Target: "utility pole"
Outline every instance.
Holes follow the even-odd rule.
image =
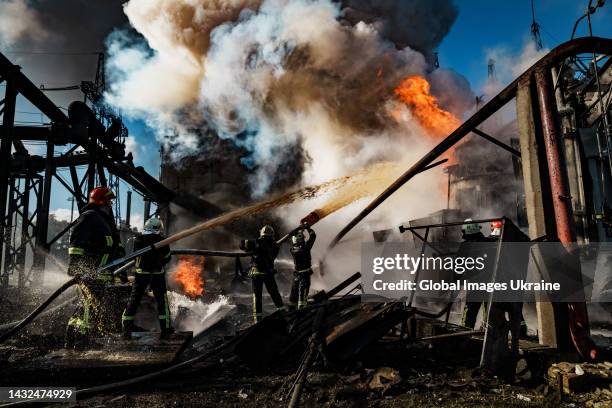
[[[488,80],[490,83],[494,83],[496,79],[495,64],[495,60],[491,58],[491,59],[488,60],[488,68],[487,66],[488,72]]]
[[[536,50],[539,51],[543,48],[539,29],[540,25],[536,22],[535,17],[535,15],[534,0],[531,0],[532,19],[531,30],[532,38],[535,44]]]

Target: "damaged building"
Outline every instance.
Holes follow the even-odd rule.
[[[498,92],[466,109],[474,95],[455,74],[439,67],[435,51],[459,13],[451,1],[440,2],[438,11],[426,1],[410,7],[394,2],[346,1],[312,2],[290,1],[283,7],[273,7],[266,1],[227,3],[211,23],[181,2],[130,2],[123,6],[132,26],[149,44],[146,48],[125,33],[112,34],[110,63],[99,55],[96,80],[78,85],[85,98],[62,109],[9,58],[0,53],[2,136],[0,147],[0,295],[0,387],[52,387],[69,390],[75,406],[569,406],[603,407],[612,405],[611,267],[612,213],[612,39],[590,36],[570,39],[543,54]],[[138,165],[128,146],[129,130],[117,110],[128,102],[147,112],[146,125],[168,133],[155,135],[162,148],[160,179]],[[144,58],[138,63],[168,79],[167,99],[187,102],[168,112],[144,91],[137,102],[120,86],[138,82],[131,66],[105,85],[105,66],[117,70],[118,55]],[[431,272],[421,265],[397,279],[411,290],[373,290],[373,281],[392,275],[376,271],[364,260],[369,250],[379,256],[395,244],[413,250],[419,260],[434,259]],[[471,275],[464,282],[484,284],[479,296],[442,285],[459,278],[456,260],[471,257],[474,242],[483,244],[489,275],[480,283]],[[549,289],[512,299],[486,289],[505,282],[516,270],[529,283],[568,283],[572,288],[560,295]],[[97,236],[103,251],[74,232],[98,206],[111,206],[109,228]],[[67,190],[75,206],[73,219],[50,228],[52,193]],[[327,24],[326,39],[308,37],[299,23],[309,10]],[[46,120],[37,126],[15,121],[18,98],[34,106]],[[134,230],[132,199],[143,198],[146,231]],[[393,14],[422,16],[413,29]],[[185,64],[179,76],[167,67],[178,55]],[[77,264],[90,251],[104,261]],[[439,285],[429,293],[418,285],[427,279]],[[406,207],[404,215],[388,205],[395,199]],[[456,262],[450,270],[435,263],[444,259]],[[160,25],[154,14],[175,17]],[[427,22],[436,22],[438,29],[422,29]],[[416,202],[427,211],[409,212]],[[418,183],[432,189],[406,190]],[[36,402],[11,400],[6,406]],[[372,231],[382,220],[390,225]],[[600,1],[585,17],[604,5]]]

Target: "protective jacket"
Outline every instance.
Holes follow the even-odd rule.
[[[313,230],[309,230],[309,237],[307,241],[302,244],[295,244],[291,246],[290,251],[292,255],[294,260],[295,270],[297,273],[306,272],[311,270],[312,263],[311,256],[311,250],[313,246],[316,239],[316,235]]]
[[[243,240],[240,245],[240,248],[245,251],[254,253],[252,254],[249,276],[272,274],[274,273],[274,263],[279,251],[279,246],[273,238],[269,237],[260,237],[255,240]]]
[[[172,331],[169,304],[167,296],[166,280],[164,268],[171,258],[169,246],[164,246],[160,248],[146,253],[137,258],[136,262],[135,277],[127,307],[124,311],[122,318],[123,331],[126,336],[135,329],[134,321],[137,310],[146,291],[147,287],[150,287],[156,300],[160,326],[162,333],[169,333]],[[137,236],[134,240],[134,251],[148,247],[165,239],[162,235],[153,233]]]
[[[125,254],[112,214],[107,214],[98,206],[92,206],[82,213],[77,221],[70,234],[69,245],[70,264],[68,273],[73,276],[85,273],[90,273],[98,267],[102,266],[115,259]],[[110,271],[105,271],[104,276],[97,276],[103,280],[109,280],[112,276]]]
[[[164,273],[163,267],[169,262],[171,257],[169,246],[164,246],[156,250],[148,252],[137,258],[136,265],[136,273],[144,273],[159,274]],[[134,251],[136,251],[150,246],[166,238],[159,234],[145,234],[136,237],[134,240]]]

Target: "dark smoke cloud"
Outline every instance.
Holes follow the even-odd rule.
[[[49,86],[79,85],[82,80],[94,80],[97,58],[96,53],[105,51],[105,39],[115,27],[127,26],[127,20],[122,7],[123,0],[38,0],[34,1],[18,0],[10,0],[5,5],[10,3],[15,7],[19,7],[20,19],[27,25],[21,33],[18,26],[4,28],[20,35],[5,36],[5,41],[0,43],[5,49],[9,58],[23,67],[24,72],[31,78],[34,83]],[[47,95],[61,106],[66,106],[75,99],[82,99],[80,92],[59,92]],[[64,54],[83,53],[83,55],[66,55]],[[0,41],[3,36],[0,27]],[[65,53],[57,56],[52,53]],[[19,51],[13,55],[12,51]]]
[[[408,46],[424,54],[428,60],[432,62],[433,52],[450,30],[458,15],[458,9],[452,0],[342,0],[342,17],[353,25],[361,21],[374,25],[384,38],[391,40],[400,48]]]

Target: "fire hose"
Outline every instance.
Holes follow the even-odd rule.
[[[49,309],[48,309],[40,314],[40,317],[42,317],[52,313],[68,305],[73,302],[76,297],[76,295],[71,297],[63,302]],[[8,330],[15,326],[21,322],[21,320],[17,320],[12,322],[11,322],[0,325],[0,331],[3,331]]]
[[[97,272],[100,272],[123,264],[147,253],[168,245],[202,231],[208,228],[205,222],[175,234],[163,240],[134,252],[124,257],[109,263],[99,268]],[[225,257],[243,257],[253,255],[249,252],[238,252],[210,250],[188,249],[180,249],[178,250],[173,250],[172,254],[220,256]],[[311,225],[304,218],[299,226],[295,228],[275,242],[279,245],[291,237],[294,233]]]
[[[66,282],[46,299],[43,303],[21,321],[17,325],[13,326],[10,330],[0,336],[0,344],[14,335],[33,320],[36,317],[63,292],[79,281],[76,277],[71,279]]]
[[[67,281],[54,292],[39,306],[22,320],[5,333],[0,336],[0,343],[2,343],[13,336],[45,310],[58,296],[75,284],[79,283],[82,280],[78,277],[74,277]],[[112,276],[115,276],[132,266],[136,261],[131,261],[114,271]]]
[[[82,389],[76,391],[76,396],[81,398],[99,393],[117,390],[129,386],[131,386],[155,379],[161,376],[169,374],[181,369],[189,366],[206,359],[219,352],[231,346],[241,338],[241,336],[237,336],[232,339],[203,354],[160,370],[140,376],[121,381],[88,388]],[[0,405],[0,407],[22,406],[37,403],[37,400],[25,400],[23,401]]]

